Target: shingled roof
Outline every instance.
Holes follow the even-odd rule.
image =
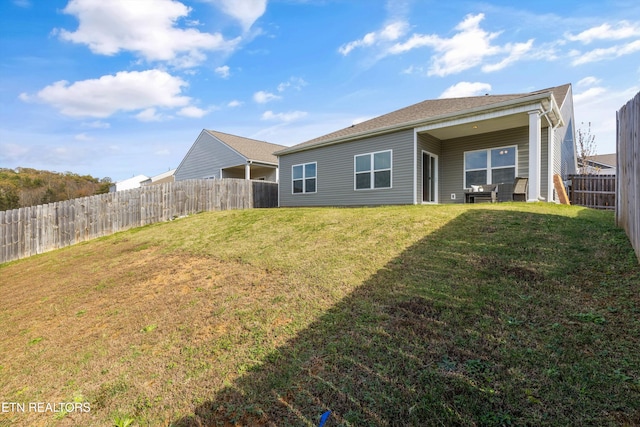
[[[527,93],[503,95],[491,95],[457,98],[451,98],[428,100],[397,110],[351,126],[290,147],[277,152],[278,155],[308,149],[313,147],[356,137],[364,136],[384,130],[393,131],[416,126],[438,117],[459,113],[461,114],[485,107],[489,109],[493,105],[504,103],[543,94],[552,94],[556,102],[561,106],[570,88],[570,84],[559,86]]]
[[[593,155],[588,157],[588,161],[599,164],[605,166],[615,168],[617,165],[617,160],[616,153],[611,153],[613,154],[609,154]]]
[[[286,148],[285,146],[248,138],[238,136],[212,130],[204,130],[208,133],[223,142],[249,160],[273,164],[278,164],[278,159],[273,153],[279,150]]]

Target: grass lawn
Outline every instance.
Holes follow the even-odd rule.
[[[419,206],[364,208],[271,209],[206,213],[130,231],[0,266],[0,403],[25,403],[26,412],[14,409],[0,411],[0,425],[25,426],[169,426],[317,426],[323,412],[333,411],[326,426],[462,425],[467,426],[539,425],[640,425],[640,267],[623,230],[615,228],[613,213],[559,205],[506,203],[493,205]],[[29,411],[29,402],[75,402],[89,406],[91,411]]]

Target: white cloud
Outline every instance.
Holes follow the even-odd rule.
[[[413,74],[417,73],[422,74],[424,71],[423,67],[419,67],[411,65],[412,66],[407,67],[406,69],[402,70],[402,74]]]
[[[83,126],[96,129],[107,129],[111,127],[110,123],[98,120],[96,121],[85,123],[83,123]]]
[[[614,27],[607,23],[589,29],[579,33],[577,35],[567,34],[566,38],[571,41],[577,41],[588,44],[596,40],[619,40],[627,38],[640,36],[640,23],[631,23],[627,21],[621,21]]]
[[[255,93],[254,93],[253,97],[254,101],[260,104],[264,104],[269,102],[275,100],[281,99],[281,97],[277,95],[264,91],[259,91]]]
[[[454,28],[458,32],[450,38],[443,38],[437,35],[428,35],[414,34],[407,40],[401,43],[396,43],[388,49],[388,54],[401,54],[417,48],[426,47],[432,48],[436,53],[432,58],[432,62],[427,75],[445,76],[456,73],[481,65],[487,58],[499,55],[504,55],[503,59],[496,63],[486,65],[481,69],[485,72],[495,71],[521,59],[532,49],[533,39],[523,43],[508,43],[502,46],[492,44],[493,40],[500,36],[501,32],[487,32],[480,27],[480,22],[485,18],[484,14],[468,15]]]
[[[592,86],[598,84],[601,80],[597,78],[592,76],[589,76],[582,79],[576,83],[577,88],[578,87],[585,87]]]
[[[162,115],[158,114],[155,108],[147,108],[139,113],[135,116],[139,121],[146,122],[155,122],[162,121],[164,117]]]
[[[114,55],[123,50],[134,52],[149,61],[168,61],[179,67],[187,68],[200,64],[206,57],[202,51],[217,50],[232,50],[239,40],[226,41],[221,34],[204,33],[192,28],[184,29],[176,27],[176,22],[189,14],[190,8],[175,0],[145,0],[123,1],[83,0],[70,0],[63,12],[75,16],[79,21],[78,30],[71,32],[61,28],[55,31],[64,40],[87,45],[93,53],[105,55]]]
[[[232,100],[226,105],[229,107],[233,108],[238,107],[242,105],[244,103],[238,100]]]
[[[13,2],[16,6],[26,8],[31,7],[31,1],[29,0],[13,0]]]
[[[226,66],[222,66],[215,68],[214,72],[219,76],[222,78],[227,79],[230,75],[230,67],[225,65]]]
[[[21,93],[20,98],[24,100],[38,100],[51,105],[60,110],[62,114],[74,117],[89,117],[104,118],[120,111],[133,111],[158,107],[169,108],[176,108],[188,106],[192,98],[181,96],[182,87],[188,86],[186,82],[163,71],[157,70],[148,70],[140,72],[119,72],[114,75],[108,75],[95,79],[80,81],[70,84],[66,81],[59,81],[52,84],[39,91],[34,97]],[[147,112],[141,117],[158,117]]]
[[[504,46],[502,50],[507,53],[507,57],[506,57],[497,63],[484,65],[482,68],[482,71],[487,72],[492,72],[500,70],[511,64],[520,60],[527,54],[531,51],[533,44],[533,39],[531,39],[525,43],[515,43],[513,44],[509,43]]]
[[[201,109],[197,107],[193,106],[188,106],[179,110],[177,114],[185,117],[196,118],[200,118],[204,116],[209,113],[209,111]]]
[[[308,112],[299,111],[295,111],[284,113],[275,113],[269,110],[269,111],[264,112],[262,116],[262,120],[276,120],[284,122],[291,122],[302,118],[306,116]]]
[[[572,66],[612,59],[635,53],[640,51],[640,39],[626,44],[618,45],[607,48],[598,48],[585,53],[582,53],[573,51],[571,55],[575,58],[572,62]]]
[[[598,153],[603,154],[615,152],[616,148],[616,112],[627,102],[635,96],[640,90],[640,85],[635,85],[623,90],[616,90],[610,87],[593,87],[574,95],[574,106],[576,123],[591,123],[592,134],[596,137],[595,141]]]
[[[251,28],[255,21],[261,17],[265,13],[267,5],[267,0],[213,0],[213,2],[219,6],[223,12],[239,21],[245,31]]]
[[[74,139],[76,140],[85,142],[92,141],[94,138],[91,137],[85,133],[81,133],[76,135],[75,135]]]
[[[603,87],[592,87],[581,93],[576,93],[573,97],[574,103],[580,104],[592,101],[598,98],[602,94],[606,92],[606,89]]]
[[[8,164],[13,163],[17,159],[24,157],[30,150],[26,144],[4,143],[0,143],[0,163],[1,163],[8,167]]]
[[[392,42],[403,36],[406,32],[408,27],[407,23],[403,21],[396,21],[387,25],[379,31],[369,33],[360,39],[347,43],[339,47],[338,52],[345,56],[352,52],[355,48],[372,46],[381,43],[388,42]]]
[[[489,83],[473,82],[465,82],[463,81],[451,86],[444,91],[439,97],[440,99],[447,98],[455,98],[482,95],[491,91],[492,87]]]
[[[307,83],[304,79],[297,77],[292,77],[287,81],[279,84],[277,88],[278,92],[282,92],[289,88],[291,88],[299,91],[303,87],[307,85]]]

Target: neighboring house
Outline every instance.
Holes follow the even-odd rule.
[[[176,169],[170,169],[170,170],[161,174],[152,177],[140,183],[144,186],[153,185],[171,182],[175,182],[175,176]]]
[[[284,148],[284,146],[228,134],[211,130],[202,130],[200,134],[178,167],[175,173],[175,181],[190,179],[209,179],[232,178],[262,180],[278,182],[278,159],[273,153]]]
[[[578,159],[578,166],[581,173],[605,175],[616,175],[617,163],[616,153],[612,154],[594,155],[590,156],[586,159],[585,166],[581,160],[582,159]]]
[[[112,192],[127,190],[141,187],[141,183],[149,179],[149,177],[142,175],[138,175],[131,178],[114,183],[110,187],[109,191]]]
[[[552,174],[560,174],[563,178],[576,172],[573,102],[571,84],[523,94],[495,95],[448,99],[428,100],[276,152],[279,157],[280,171],[279,198],[280,206],[363,205],[438,203],[464,203],[464,191],[472,185],[513,182],[515,177],[528,177],[527,201],[556,200]]]

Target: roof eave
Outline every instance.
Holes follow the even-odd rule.
[[[514,106],[551,98],[552,104],[556,104],[551,91],[514,99],[484,106],[476,107],[451,113],[448,113],[423,119],[398,124],[376,129],[372,131],[365,131],[343,137],[331,139],[307,146],[296,148],[296,146],[291,147],[275,152],[274,155],[278,156],[300,152],[315,148],[346,142],[368,136],[375,136],[395,131],[403,130],[426,125],[426,124],[449,120],[454,117],[463,117],[477,114],[479,112],[488,112]]]
[[[247,158],[247,162],[249,163],[256,164],[261,164],[271,166],[278,166],[278,162],[271,162],[262,160]]]

